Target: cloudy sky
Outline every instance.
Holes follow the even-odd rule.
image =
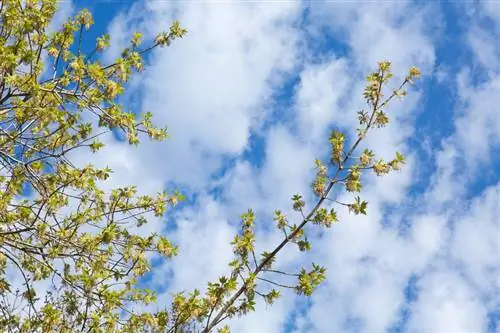
[[[101,33],[110,32],[113,45],[103,60],[112,61],[134,31],[142,31],[148,39],[177,19],[190,31],[186,38],[151,54],[146,71],[135,78],[121,100],[131,111],[152,111],[158,124],[168,125],[171,138],[164,143],[147,143],[134,149],[111,135],[107,139],[109,147],[96,160],[116,171],[108,186],[138,184],[142,192],[154,193],[163,188],[180,188],[189,199],[150,228],[163,231],[181,247],[180,255],[170,262],[158,262],[144,283],[158,290],[161,302],[167,302],[171,292],[205,287],[207,281],[228,272],[227,264],[231,259],[230,242],[238,227],[239,215],[251,207],[258,213],[258,252],[271,248],[281,240],[273,228],[271,213],[276,209],[291,211],[290,196],[299,191],[311,199],[309,187],[315,158],[328,154],[328,133],[333,127],[354,134],[356,113],[363,105],[361,94],[365,75],[374,69],[378,60],[391,60],[396,78],[403,78],[410,66],[418,66],[424,75],[406,99],[391,106],[392,123],[385,129],[372,132],[367,143],[380,157],[392,157],[396,150],[406,153],[408,162],[402,171],[383,178],[367,177],[362,196],[369,201],[369,216],[360,218],[340,210],[341,222],[325,232],[309,228],[314,250],[304,254],[291,247],[282,253],[278,265],[294,268],[317,261],[328,268],[328,280],[310,299],[287,293],[273,308],[260,303],[256,313],[231,322],[234,332],[392,332],[458,333],[500,332],[500,137],[500,2],[496,1],[356,1],[143,1],[96,1],[89,4],[97,23],[88,35],[88,44]],[[83,2],[62,2],[61,14],[81,9]]]

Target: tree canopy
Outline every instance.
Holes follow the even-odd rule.
[[[390,61],[380,62],[374,72],[368,75],[363,97],[367,108],[357,113],[359,128],[356,136],[348,141],[346,133],[334,130],[324,143],[330,151],[329,161],[314,160],[317,173],[311,188],[316,197],[316,203],[308,208],[302,194],[293,195],[291,205],[301,218],[297,221],[277,210],[273,213],[277,231],[282,234],[282,241],[270,250],[256,249],[254,227],[255,215],[251,209],[242,215],[240,231],[232,241],[234,260],[229,263],[227,275],[208,283],[206,290],[173,294],[170,304],[159,304],[157,312],[139,311],[137,305],[155,303],[155,292],[137,286],[140,279],[152,268],[151,259],[154,254],[170,258],[179,251],[166,235],[147,232],[148,213],[160,217],[184,197],[178,192],[138,195],[135,186],[104,190],[101,185],[113,170],[95,167],[90,160],[86,166],[75,165],[71,153],[85,149],[94,152],[107,148],[99,139],[105,132],[118,131],[133,145],[139,145],[141,139],[163,140],[167,138],[167,129],[156,126],[150,113],[140,114],[117,102],[131,76],[147,68],[146,54],[186,36],[187,32],[178,22],[173,22],[168,31],[160,32],[154,40],[144,42],[140,32],[131,36],[130,44],[113,63],[103,63],[99,54],[109,46],[110,38],[107,34],[96,39],[94,49],[86,53],[82,48],[82,41],[94,22],[91,14],[87,9],[68,19],[58,31],[50,32],[48,27],[57,9],[56,0],[3,0],[0,7],[0,330],[11,332],[196,332],[229,331],[223,320],[254,310],[256,296],[272,304],[286,288],[307,296],[326,278],[326,269],[318,264],[292,272],[279,271],[272,265],[284,246],[295,244],[300,252],[312,248],[304,229],[308,223],[327,228],[338,222],[336,210],[324,208],[329,200],[356,214],[367,214],[367,203],[358,194],[362,188],[361,174],[368,172],[384,175],[401,167],[405,157],[397,152],[391,161],[378,160],[372,150],[357,151],[372,129],[385,127],[390,119],[386,109],[392,100],[406,96],[406,86],[419,76],[419,70],[413,67],[397,88],[388,92],[387,85],[392,76]],[[355,194],[353,202],[339,202],[330,195],[337,186]],[[280,284],[275,276],[287,276],[295,281],[290,285]]]

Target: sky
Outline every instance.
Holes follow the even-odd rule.
[[[390,105],[391,125],[368,135],[367,144],[379,157],[390,158],[399,150],[407,156],[407,163],[401,171],[385,177],[366,176],[362,195],[369,203],[367,216],[355,216],[339,208],[340,223],[327,230],[308,229],[313,251],[301,254],[292,245],[279,255],[277,266],[292,270],[315,261],[327,267],[327,281],[309,298],[287,293],[272,307],[259,303],[256,312],[229,322],[234,332],[359,332],[500,333],[500,122],[500,1],[492,1],[205,1],[63,1],[56,21],[84,6],[92,10],[96,23],[85,40],[88,44],[107,31],[111,36],[111,47],[101,60],[112,62],[136,30],[144,33],[146,40],[168,27],[175,18],[189,30],[187,37],[149,55],[147,69],[132,80],[121,102],[134,112],[152,111],[157,123],[169,126],[170,140],[131,147],[113,135],[106,137],[107,148],[95,158],[95,163],[115,170],[106,187],[137,184],[140,192],[150,193],[177,188],[187,195],[187,201],[149,225],[149,231],[161,231],[180,246],[180,255],[172,260],[157,262],[143,284],[158,291],[160,302],[167,303],[172,292],[205,287],[206,283],[228,272],[227,264],[232,258],[230,241],[238,229],[239,216],[251,207],[257,214],[258,252],[274,247],[281,239],[273,226],[272,213],[278,208],[298,220],[291,210],[291,196],[298,192],[306,196],[309,207],[313,201],[309,185],[314,173],[314,158],[328,156],[328,134],[335,127],[353,136],[356,126],[356,111],[363,107],[362,91],[365,77],[381,60],[391,60],[396,81],[403,78],[412,65],[420,68],[423,76],[404,100]],[[90,157],[82,153],[74,158],[88,161]],[[351,197],[340,191],[339,200]]]

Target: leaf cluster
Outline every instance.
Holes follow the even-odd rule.
[[[160,141],[167,137],[166,129],[154,127],[151,112],[140,116],[126,110],[117,101],[131,75],[144,67],[143,55],[155,48],[169,45],[172,41],[185,35],[186,31],[175,21],[168,32],[161,33],[150,46],[141,48],[141,34],[134,34],[130,45],[114,63],[103,65],[98,56],[109,44],[109,36],[98,37],[93,50],[84,53],[82,46],[85,33],[93,24],[92,14],[86,9],[68,19],[59,30],[49,34],[48,27],[57,8],[56,0],[2,0],[0,6],[0,330],[26,332],[87,332],[140,331],[148,328],[160,329],[169,326],[169,314],[164,311],[149,313],[133,313],[134,304],[151,304],[156,298],[153,292],[138,287],[137,283],[151,268],[150,260],[153,254],[169,258],[176,254],[178,248],[162,235],[140,231],[152,216],[162,217],[167,206],[173,206],[182,198],[177,194],[138,195],[136,187],[130,186],[104,191],[101,187],[113,171],[108,168],[98,168],[91,164],[78,166],[72,162],[72,155],[84,149],[95,153],[105,147],[99,139],[102,135],[113,130],[122,132],[129,144],[139,144],[141,135]],[[7,272],[11,267],[22,281],[9,281]],[[38,295],[41,285],[48,286],[44,293]]]

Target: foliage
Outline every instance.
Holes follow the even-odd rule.
[[[144,69],[144,54],[158,47],[169,46],[173,40],[183,37],[187,31],[174,21],[169,31],[158,34],[149,47],[142,47],[142,34],[134,33],[129,46],[113,64],[103,64],[95,57],[109,46],[110,36],[99,36],[93,50],[85,53],[81,47],[85,32],[94,23],[90,12],[83,10],[64,24],[60,30],[49,34],[48,27],[56,9],[56,0],[3,0],[0,5],[0,309],[0,330],[18,332],[153,332],[230,331],[219,325],[226,319],[253,311],[257,295],[271,305],[280,295],[280,289],[289,288],[308,297],[326,277],[326,268],[316,264],[292,273],[283,272],[273,268],[276,256],[290,243],[296,244],[301,252],[311,250],[304,227],[310,223],[328,228],[338,221],[337,211],[326,202],[341,204],[356,214],[367,214],[367,202],[356,195],[352,203],[342,203],[329,197],[334,186],[343,186],[347,192],[359,193],[362,187],[361,175],[369,170],[380,176],[401,168],[405,158],[398,152],[392,161],[375,160],[375,154],[366,148],[358,158],[353,154],[371,129],[385,127],[390,119],[386,112],[388,104],[393,98],[406,96],[405,86],[419,76],[418,69],[412,68],[403,83],[386,98],[382,92],[392,75],[389,62],[379,63],[378,69],[368,76],[364,95],[368,108],[358,112],[359,125],[357,139],[346,149],[347,134],[333,130],[329,139],[331,153],[329,163],[315,160],[317,175],[311,186],[318,201],[309,209],[301,194],[292,196],[292,209],[301,215],[299,224],[291,223],[292,218],[276,210],[274,220],[283,240],[274,248],[256,255],[254,227],[256,216],[251,209],[241,216],[241,230],[233,239],[234,260],[229,263],[230,273],[207,285],[206,292],[177,293],[163,310],[153,312],[137,311],[138,305],[155,303],[155,292],[137,287],[138,280],[151,268],[150,259],[153,253],[166,257],[174,256],[178,250],[165,236],[154,234],[140,236],[139,229],[148,223],[148,215],[162,216],[167,206],[172,206],[183,198],[179,193],[139,196],[134,185],[105,192],[101,187],[112,171],[91,165],[75,166],[71,159],[72,153],[81,149],[97,152],[105,147],[98,137],[112,130],[121,132],[132,146],[139,144],[141,135],[160,141],[167,137],[166,129],[156,128],[149,113],[139,117],[125,110],[117,101],[131,75]],[[284,276],[296,280],[292,285],[281,284],[274,276]],[[11,276],[20,276],[23,280],[15,290]],[[42,282],[48,287],[41,296],[37,291]]]
[[[130,76],[143,68],[143,54],[157,47],[166,46],[187,32],[177,23],[172,24],[170,31],[159,34],[151,47],[141,48],[140,34],[134,34],[130,45],[114,63],[105,65],[94,58],[109,45],[109,36],[99,37],[92,52],[83,54],[81,47],[85,32],[93,23],[90,11],[83,10],[65,23],[59,31],[48,33],[47,29],[56,9],[56,0],[30,1],[4,0],[0,6],[0,189],[0,259],[1,331],[46,332],[58,330],[64,332],[113,330],[118,327],[132,331],[143,322],[154,322],[157,327],[166,325],[166,314],[162,312],[140,315],[119,316],[120,311],[129,311],[132,303],[151,303],[155,298],[153,292],[136,288],[137,280],[150,269],[149,256],[152,251],[169,258],[176,253],[176,248],[168,239],[156,234],[141,236],[135,231],[146,223],[145,212],[162,217],[166,207],[180,199],[177,195],[137,196],[135,186],[114,189],[108,193],[98,186],[113,172],[107,168],[97,168],[91,164],[79,167],[73,164],[69,154],[85,148],[96,152],[105,146],[98,138],[112,129],[123,133],[130,144],[137,145],[141,134],[156,140],[166,139],[167,131],[154,126],[149,113],[139,119],[116,101]],[[24,280],[19,289],[13,291],[7,274],[17,274]],[[37,295],[36,283],[43,280],[50,285],[45,295]],[[24,195],[29,188],[31,195]]]

